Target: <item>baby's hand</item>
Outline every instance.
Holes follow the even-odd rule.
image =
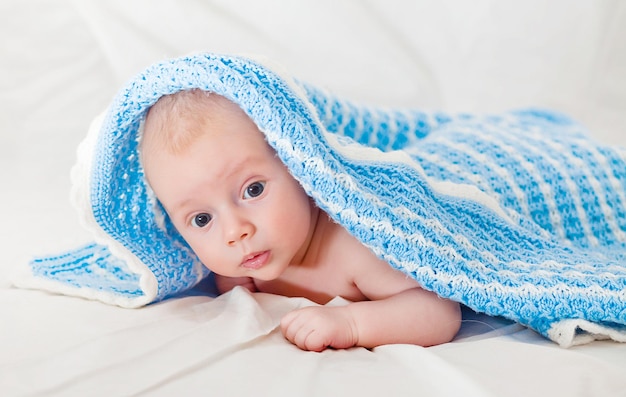
[[[287,314],[281,321],[281,329],[285,338],[303,350],[307,350],[320,352],[326,348],[331,347],[339,349],[352,347],[356,345],[358,341],[358,334],[355,322],[347,306],[337,307],[319,307],[315,306],[295,310]]]

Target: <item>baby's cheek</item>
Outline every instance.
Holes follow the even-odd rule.
[[[192,250],[205,267],[211,270],[211,257],[207,251],[206,247],[200,244],[192,242],[193,241],[186,240]]]

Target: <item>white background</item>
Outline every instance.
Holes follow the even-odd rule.
[[[267,307],[292,308],[298,301],[269,297],[229,296],[224,301],[255,318],[270,313],[259,331],[236,315],[208,331],[203,328],[224,305],[204,297],[186,297],[132,312],[78,299],[12,288],[8,277],[34,255],[59,252],[91,238],[81,230],[68,200],[70,171],[76,146],[85,134],[89,124],[128,78],[154,61],[195,51],[260,54],[282,64],[296,76],[358,102],[377,105],[492,113],[520,107],[546,107],[567,113],[587,126],[595,137],[610,144],[626,144],[626,3],[618,0],[529,0],[525,1],[381,0],[227,1],[175,0],[48,0],[34,1],[3,0],[0,4],[0,222],[0,373],[0,394],[9,395],[45,390],[65,395],[122,395],[144,390],[150,394],[191,393],[218,388],[220,395],[243,393],[298,395],[397,394],[420,392],[430,395],[523,395],[562,395],[578,393],[608,396],[625,390],[626,351],[623,345],[603,342],[564,351],[531,332],[499,320],[479,319],[484,323],[466,324],[460,342],[434,349],[390,346],[370,352],[361,349],[312,355],[292,349],[273,329],[276,313]]]

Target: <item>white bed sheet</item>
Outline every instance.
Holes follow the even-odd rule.
[[[301,351],[284,340],[276,328],[281,314],[307,301],[236,290],[215,300],[199,291],[140,309],[128,310],[89,301],[12,287],[9,277],[33,255],[59,252],[91,239],[78,224],[68,199],[70,171],[76,146],[86,132],[90,120],[98,114],[125,80],[154,60],[198,50],[262,54],[277,61],[302,78],[364,103],[474,111],[495,111],[524,106],[546,106],[564,111],[584,122],[600,140],[626,145],[626,4],[610,1],[477,1],[416,1],[412,2],[362,1],[146,1],[4,1],[0,5],[0,130],[2,248],[0,254],[0,396],[43,395],[215,395],[330,396],[334,395],[523,396],[587,395],[592,396],[626,396],[626,345],[603,341],[564,350],[519,325],[466,311],[463,327],[455,342],[427,349],[404,345],[314,353]]]

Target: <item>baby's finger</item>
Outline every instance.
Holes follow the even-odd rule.
[[[295,344],[295,338],[298,331],[303,325],[304,322],[298,317],[300,317],[297,311],[292,311],[284,316],[281,320],[280,327],[281,327],[281,331],[286,339]]]
[[[323,350],[315,342],[315,338],[314,336],[315,332],[314,328],[305,326],[299,329],[295,336],[293,343],[301,349],[308,351],[319,351]]]
[[[287,314],[281,321],[281,330],[286,339],[301,349],[306,350],[321,351],[324,347],[314,341],[317,339],[314,337],[315,331],[315,327],[307,320],[307,316],[301,311],[296,310]]]
[[[280,324],[281,331],[286,338],[290,340],[289,335],[290,335],[290,331],[293,332],[292,326],[297,316],[293,311],[288,313],[281,319]]]

